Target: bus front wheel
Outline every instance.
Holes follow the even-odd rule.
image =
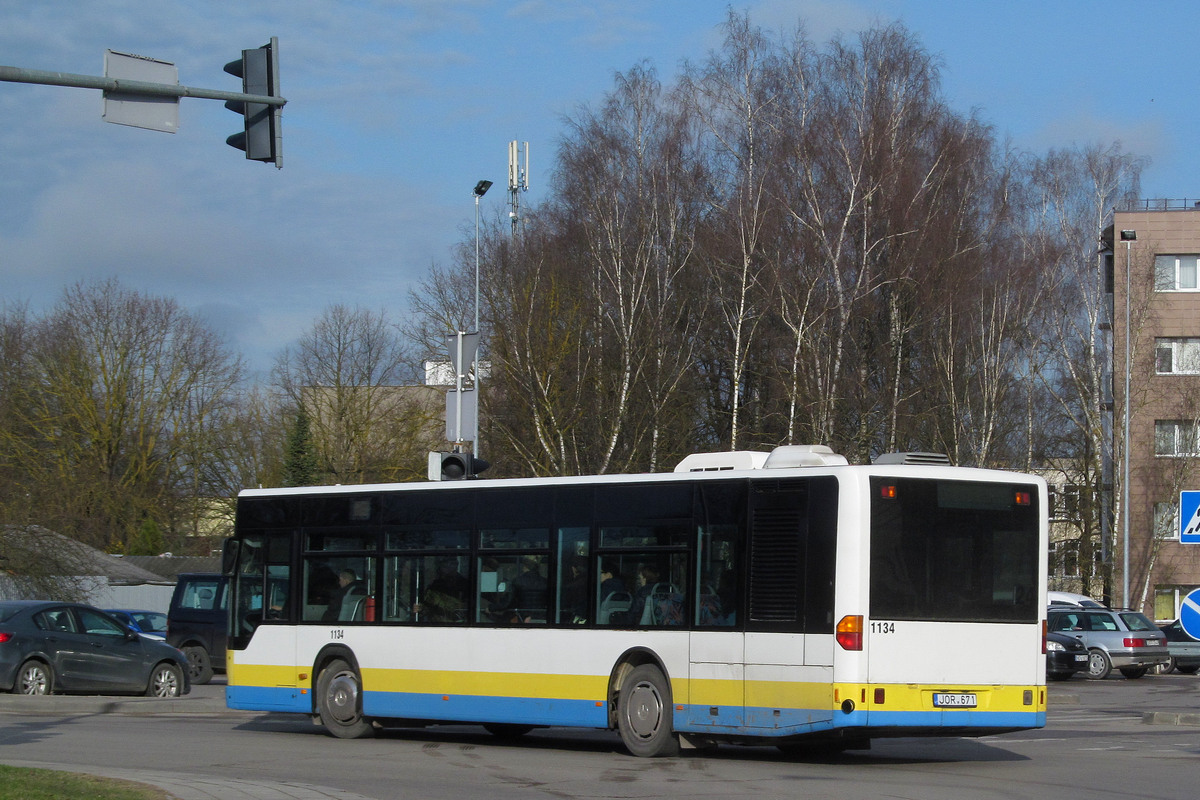
[[[374,734],[374,727],[361,713],[361,680],[352,666],[343,660],[337,659],[330,662],[319,675],[317,689],[318,711],[322,723],[330,733],[339,738],[363,738]]]
[[[663,673],[654,665],[645,664],[635,668],[627,675],[622,683],[618,698],[618,728],[624,744],[633,755],[643,757],[673,756],[678,754],[680,747],[678,737],[674,734],[672,720],[672,702],[670,685]]]

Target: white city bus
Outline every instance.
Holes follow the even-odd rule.
[[[339,738],[365,737],[381,726],[478,723],[497,735],[515,736],[545,725],[616,729],[632,754],[655,757],[713,741],[856,749],[879,737],[926,735],[978,736],[1045,725],[1044,636],[1047,536],[1045,483],[1034,475],[953,467],[897,454],[857,467],[823,446],[788,446],[770,452],[691,455],[673,473],[565,478],[492,480],[244,491],[239,497],[236,534],[225,546],[231,588],[227,702],[230,708],[311,714]]]

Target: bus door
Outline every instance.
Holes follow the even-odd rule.
[[[745,639],[741,589],[745,582],[742,574],[747,482],[715,482],[700,486],[697,536],[694,617],[689,640],[689,686],[688,723],[708,729],[721,728],[741,730],[745,723]]]
[[[302,698],[297,681],[297,642],[295,621],[295,598],[291,596],[290,575],[292,536],[290,532],[248,533],[241,538],[234,584],[234,604],[231,615],[231,649],[237,649],[226,668],[230,670],[230,686],[232,691],[251,691],[268,706],[283,710],[297,710],[307,698]]]

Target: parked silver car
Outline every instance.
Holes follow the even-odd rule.
[[[1151,668],[1168,662],[1170,658],[1165,635],[1142,613],[1131,611],[1115,611],[1104,609],[1051,607],[1048,613],[1048,630],[1074,636],[1087,647],[1089,654],[1089,678],[1100,679],[1107,677],[1113,668],[1117,668],[1126,678],[1140,678]]]

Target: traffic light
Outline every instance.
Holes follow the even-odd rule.
[[[488,461],[474,457],[471,453],[451,452],[429,452],[428,480],[444,481],[455,480],[473,479],[491,466]]]
[[[225,103],[226,108],[243,115],[244,130],[227,138],[227,144],[245,151],[247,159],[275,163],[277,167],[281,166],[281,106],[230,100]],[[242,51],[242,57],[225,65],[224,71],[242,79],[244,94],[274,97],[280,97],[278,59],[278,40],[273,36],[269,43],[259,48]]]

